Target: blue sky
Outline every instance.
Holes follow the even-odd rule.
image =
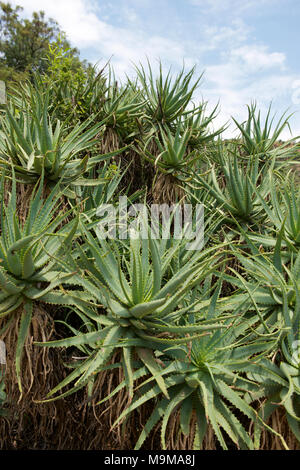
[[[147,55],[154,66],[160,58],[165,68],[171,66],[175,73],[185,62],[186,70],[195,65],[198,74],[204,73],[203,79],[194,99],[208,101],[210,108],[220,101],[220,112],[215,126],[223,123],[232,116],[242,121],[246,116],[246,104],[256,100],[259,108],[265,113],[271,101],[273,111],[279,116],[288,109],[289,113],[295,113],[291,120],[293,136],[300,135],[300,65],[298,48],[299,40],[300,0],[100,0],[63,0],[52,2],[41,0],[20,0],[11,4],[21,4],[27,17],[33,11],[44,10],[47,15],[57,20],[73,45],[79,48],[82,58],[103,65],[110,57],[116,73],[120,78],[133,73],[132,63],[144,62]],[[226,135],[233,135],[236,129],[231,125]],[[289,138],[290,134],[286,132],[283,138]]]

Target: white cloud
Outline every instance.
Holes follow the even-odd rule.
[[[203,31],[206,40],[204,46],[207,50],[212,49],[221,48],[225,46],[228,47],[242,43],[247,40],[250,30],[249,28],[242,19],[238,18],[232,20],[229,25],[221,25],[212,24],[204,26]]]
[[[78,47],[83,47],[94,42],[99,36],[99,30],[105,29],[105,24],[97,17],[95,5],[92,1],[85,2],[82,0],[64,0],[57,2],[50,2],[43,0],[22,0],[20,1],[14,1],[11,3],[20,5],[23,7],[25,15],[29,15],[34,11],[38,11],[43,10],[49,18],[51,17],[58,21],[63,30],[66,32],[70,40]]]
[[[272,3],[272,6],[280,1],[280,0],[224,0],[189,0],[190,4],[195,6],[199,6],[204,13],[207,12],[207,13],[216,12],[220,13],[225,11],[230,12],[230,14],[234,16],[239,15],[252,9],[256,9],[261,7]]]
[[[247,72],[251,73],[258,72],[263,69],[270,69],[268,68],[278,67],[283,71],[285,67],[285,62],[286,58],[284,53],[278,52],[268,52],[267,46],[261,45],[245,45],[245,46],[234,49],[231,52],[231,56],[233,60],[241,61],[245,67]]]
[[[133,8],[126,7],[123,9],[123,13],[126,20],[131,23],[134,23],[138,20],[138,16],[136,12]]]

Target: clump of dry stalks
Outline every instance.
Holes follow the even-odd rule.
[[[46,395],[57,382],[63,378],[65,372],[59,352],[33,346],[33,341],[46,341],[52,339],[55,331],[53,318],[43,309],[41,305],[35,304],[30,330],[24,346],[22,362],[22,382],[23,392],[21,396],[18,386],[15,368],[15,360],[18,329],[22,306],[17,310],[8,325],[3,318],[0,323],[0,330],[4,332],[1,339],[5,342],[7,353],[7,360],[5,380],[5,388],[8,399],[6,407],[7,417],[0,419],[0,445],[1,449],[17,448],[46,448],[49,444],[58,446],[69,431],[66,422],[65,415],[72,415],[63,402],[40,404],[34,402]]]
[[[268,425],[284,438],[289,450],[300,450],[300,445],[291,431],[287,421],[285,411],[283,407],[277,408],[268,421]],[[284,450],[282,442],[280,438],[269,431],[264,429],[261,436],[260,445],[260,450]]]
[[[180,185],[180,182],[173,175],[160,173],[157,176],[157,177],[153,186],[153,202],[157,204],[164,204],[162,203],[170,204],[178,202],[183,200],[185,196],[185,193],[183,189]]]

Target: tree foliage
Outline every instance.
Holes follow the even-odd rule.
[[[79,56],[79,52],[76,48],[72,48],[64,33],[61,30],[57,22],[51,18],[46,18],[44,11],[33,12],[32,19],[22,18],[22,7],[17,5],[14,9],[10,3],[0,2],[0,78],[4,80],[7,79],[12,79],[16,81],[26,77],[30,73],[35,71],[42,73],[48,72],[49,64],[47,56],[51,44],[59,43],[62,48],[68,50],[68,55],[78,65],[80,63]]]

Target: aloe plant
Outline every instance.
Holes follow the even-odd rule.
[[[207,104],[206,102],[202,102],[199,107],[193,106],[193,113],[186,115],[188,116],[178,118],[178,121],[182,123],[183,133],[185,129],[189,129],[190,133],[189,142],[189,146],[192,150],[195,149],[201,150],[203,152],[206,146],[214,145],[216,137],[220,136],[226,129],[226,125],[220,127],[215,130],[213,127],[213,123],[218,114],[218,105],[215,106],[209,114],[206,114]]]
[[[190,151],[188,148],[190,139],[192,135],[192,129],[188,128],[183,130],[180,122],[177,126],[175,136],[168,128],[164,128],[159,125],[159,134],[154,136],[151,135],[143,146],[139,145],[138,152],[145,158],[154,164],[162,173],[170,173],[178,177],[184,177],[185,173],[181,172],[183,170],[187,171],[201,156],[196,150]],[[159,154],[154,156],[148,149],[149,143],[154,138]]]
[[[146,121],[137,150],[143,157],[155,164],[163,173],[177,173],[181,170],[188,170],[191,165],[202,156],[196,149],[202,149],[205,144],[213,142],[215,137],[223,133],[224,127],[213,131],[211,126],[217,112],[216,106],[209,115],[205,115],[206,103],[202,103],[198,106],[189,107],[194,92],[201,80],[201,76],[191,84],[195,70],[193,68],[186,74],[183,68],[173,82],[169,71],[165,78],[160,63],[158,76],[155,80],[149,62],[149,77],[147,78],[143,65],[136,69],[139,81],[142,85],[142,90],[146,99],[144,117]],[[154,155],[148,147],[154,142],[159,150]]]
[[[276,333],[278,340],[278,352],[272,362],[266,358],[260,363],[250,365],[248,376],[259,383],[259,389],[255,395],[257,399],[263,400],[260,413],[265,420],[280,406],[285,408],[288,423],[296,438],[300,440],[299,426],[300,414],[299,404],[300,380],[299,368],[300,320],[300,251],[289,250],[291,245],[284,243],[285,224],[283,223],[279,232],[272,245],[267,249],[259,249],[255,243],[261,240],[259,236],[253,237],[243,233],[247,246],[236,251],[236,255],[246,274],[245,279],[236,270],[232,269],[237,277],[237,283],[231,277],[231,281],[238,287],[248,292],[249,298],[248,308],[256,311],[260,319],[261,325],[260,329],[261,334],[268,335]],[[259,446],[260,431],[256,430],[256,437]],[[225,276],[228,280],[231,276]]]
[[[277,236],[274,250],[270,251],[264,251],[251,241],[250,237],[244,232],[244,236],[246,240],[247,244],[243,250],[234,250],[237,258],[247,274],[247,280],[238,275],[237,283],[249,292],[253,292],[253,299],[263,306],[272,308],[276,305],[280,307],[286,326],[290,325],[289,317],[293,314],[287,310],[296,306],[298,301],[299,265],[300,259],[299,252],[291,255],[282,247],[282,238],[283,226],[281,231]],[[252,254],[243,252],[246,247]],[[230,281],[235,282],[232,276]]]
[[[260,111],[256,112],[256,103],[247,106],[248,112],[248,117],[246,121],[242,123],[238,123],[233,117],[232,119],[241,133],[241,143],[243,148],[247,155],[251,156],[258,155],[260,159],[264,162],[276,156],[276,160],[289,158],[293,155],[295,148],[294,140],[285,142],[278,146],[278,142],[281,134],[287,128],[290,130],[289,120],[292,115],[286,116],[286,112],[279,118],[278,122],[274,125],[274,120],[275,116],[271,117],[271,105],[270,105],[265,118],[263,122]]]
[[[30,325],[34,301],[47,301],[47,295],[72,275],[63,271],[57,260],[69,252],[71,241],[76,232],[78,223],[78,216],[60,228],[60,226],[72,212],[72,209],[54,216],[61,193],[56,186],[45,200],[41,199],[43,188],[43,177],[37,185],[31,197],[27,215],[24,222],[18,216],[17,207],[16,180],[13,172],[12,187],[8,202],[6,206],[3,196],[1,202],[0,225],[1,229],[0,236],[0,318],[16,315],[17,310],[21,312],[16,358],[16,365],[19,387],[22,391],[20,374],[22,350]],[[62,292],[58,292],[56,299],[51,301],[58,304],[68,303]],[[5,177],[3,173],[1,183],[1,191],[4,195],[4,185]]]
[[[196,186],[199,184],[206,189],[214,199],[222,212],[240,220],[251,224],[263,221],[266,216],[261,200],[267,197],[270,191],[270,167],[267,165],[260,169],[258,155],[256,155],[245,164],[238,156],[238,150],[235,145],[229,147],[220,142],[216,148],[219,164],[216,171],[213,166],[209,172],[210,178],[208,181],[207,174],[193,172],[194,178],[191,185]],[[219,174],[223,180],[218,182]],[[259,193],[260,197],[256,194]]]
[[[125,250],[120,244],[109,243],[101,238],[97,241],[91,234],[83,228],[86,239],[86,245],[78,245],[78,259],[76,263],[87,275],[79,282],[95,299],[96,305],[104,305],[107,315],[97,313],[93,308],[85,306],[82,312],[86,318],[96,323],[95,331],[58,341],[38,344],[42,346],[57,346],[88,345],[94,348],[94,353],[50,393],[49,397],[76,378],[74,390],[85,385],[94,373],[106,366],[114,351],[121,349],[123,365],[127,379],[127,386],[132,396],[134,371],[133,356],[135,352],[153,375],[158,371],[153,353],[156,348],[166,347],[191,341],[185,334],[192,334],[192,338],[200,335],[206,331],[223,327],[219,323],[200,321],[194,324],[180,325],[180,320],[192,306],[188,305],[178,308],[189,291],[205,277],[212,268],[212,252],[215,248],[188,254],[184,252],[181,239],[172,243],[168,240],[157,241],[152,239],[131,239]],[[181,259],[181,266],[177,262],[178,255]],[[214,256],[214,264],[218,259]]]
[[[291,252],[297,252],[300,242],[300,193],[297,188],[297,184],[295,176],[290,174],[282,177],[279,172],[275,172],[270,179],[270,196],[269,201],[264,200],[259,193],[255,190],[268,217],[269,223],[273,225],[275,231],[279,232],[282,231],[282,237],[285,243],[289,248]],[[270,230],[269,237],[265,240],[263,240],[263,245],[272,243],[272,237],[273,239],[273,245],[275,245],[274,239],[275,239]]]
[[[136,66],[136,77],[123,84],[118,83],[112,70],[82,70],[74,83],[44,76],[32,74],[32,83],[18,84],[10,88],[8,103],[1,108],[0,137],[1,204],[0,213],[0,315],[5,327],[14,323],[18,330],[15,363],[19,388],[22,393],[22,352],[31,327],[31,320],[36,301],[61,307],[57,326],[63,324],[60,340],[35,343],[35,347],[71,348],[79,351],[62,379],[41,401],[46,402],[65,397],[85,387],[89,397],[101,405],[121,394],[125,397],[113,427],[117,427],[145,405],[149,414],[135,446],[139,450],[160,426],[162,449],[172,448],[172,442],[193,442],[194,450],[205,447],[204,438],[209,426],[220,448],[260,449],[263,429],[273,433],[287,450],[284,437],[266,423],[275,410],[284,411],[289,428],[300,442],[299,414],[300,234],[300,202],[297,181],[286,168],[296,158],[298,147],[294,140],[283,143],[277,140],[289,126],[289,116],[284,115],[275,122],[270,107],[264,120],[255,104],[248,106],[248,117],[242,124],[234,120],[239,132],[237,139],[224,141],[220,135],[225,128],[213,129],[218,107],[209,112],[205,102],[194,104],[193,99],[201,78],[183,68],[175,77],[160,64],[157,77],[148,62],[148,67]],[[177,237],[172,217],[168,223],[169,235],[164,239],[160,223],[156,235],[144,220],[129,216],[129,237],[111,237],[111,231],[123,228],[121,193],[128,196],[130,202],[181,201],[204,205],[204,250],[187,250],[191,240]],[[120,380],[107,395],[95,388],[100,374],[109,374],[118,369]],[[27,183],[36,183],[33,192],[20,211],[18,189]],[[140,170],[151,173],[157,169],[151,192],[139,180]],[[8,398],[0,376],[0,415]],[[98,215],[105,204],[113,204],[113,215]],[[138,190],[133,195],[122,179],[125,174]],[[105,239],[100,227],[100,218],[110,230]],[[114,156],[124,154],[127,166]]]
[[[261,404],[259,411],[260,415],[266,422],[277,409],[283,409],[290,429],[294,435],[298,442],[300,442],[300,410],[299,406],[300,386],[299,360],[295,361],[295,355],[284,346],[281,359],[278,359],[278,364],[266,359],[259,364],[251,364],[248,368],[248,376],[259,384],[259,388],[256,394],[252,395],[251,399],[255,398],[260,400]],[[256,427],[255,430],[255,439],[259,447],[261,435],[261,429]],[[245,396],[245,400],[250,397]]]
[[[256,411],[243,399],[246,394],[250,396],[260,388],[256,380],[249,380],[245,375],[252,358],[256,362],[273,348],[277,338],[260,339],[254,334],[249,333],[249,325],[255,325],[255,317],[250,321],[244,321],[239,317],[232,321],[232,317],[225,320],[226,329],[212,331],[208,334],[196,339],[191,338],[190,343],[160,351],[158,358],[164,365],[160,372],[159,377],[163,378],[165,386],[168,392],[168,396],[163,396],[162,391],[151,376],[134,389],[134,399],[116,420],[115,425],[136,409],[151,400],[156,399],[153,411],[146,423],[134,449],[139,449],[147,437],[161,419],[161,438],[162,448],[166,450],[166,432],[169,420],[175,412],[180,411],[180,431],[187,436],[192,435],[195,427],[194,442],[194,449],[200,449],[209,423],[211,425],[222,448],[227,450],[227,443],[223,431],[240,448],[254,449],[254,443],[250,435],[232,410],[233,406],[254,422],[258,422],[260,426],[266,426]],[[205,310],[205,317],[217,321],[221,318],[215,309],[216,301],[221,288],[217,288],[214,295],[210,298]],[[102,402],[110,398],[125,385],[125,380],[110,396],[105,398]],[[139,378],[146,374],[142,366],[136,373]]]
[[[120,163],[117,166],[112,160],[106,160],[103,164],[101,168],[97,171],[99,184],[90,186],[88,185],[78,185],[75,190],[76,194],[76,199],[80,201],[84,201],[84,213],[86,217],[90,216],[92,211],[96,213],[98,208],[102,205],[116,202],[119,188],[120,188],[120,183],[126,172],[126,170],[121,172]]]
[[[161,62],[159,65],[159,71],[158,76],[155,80],[149,61],[148,62],[148,77],[143,66],[135,67],[137,73],[138,81],[142,87],[142,91],[146,100],[145,107],[145,118],[149,121],[150,125],[171,125],[174,120],[181,116],[186,116],[194,112],[194,110],[189,110],[188,105],[191,101],[193,95],[202,77],[202,75],[192,82],[193,77],[195,73],[195,68],[192,68],[189,72],[185,72],[184,66],[177,75],[173,81],[170,69],[164,78]]]
[[[15,172],[19,180],[26,183],[34,183],[44,171],[46,180],[55,184],[59,181],[62,185],[93,184],[92,180],[85,180],[83,176],[90,169],[100,162],[122,151],[122,150],[102,155],[90,157],[88,153],[82,156],[82,152],[94,146],[97,139],[103,134],[104,128],[103,122],[92,125],[93,115],[81,123],[74,125],[73,129],[69,129],[67,119],[63,123],[49,115],[49,89],[42,94],[38,88],[31,91],[29,100],[24,99],[21,106],[16,108],[13,104],[8,105],[1,122],[0,163],[1,167],[8,171],[13,163]],[[97,179],[94,184],[100,184]]]
[[[105,120],[107,128],[114,129],[120,138],[126,141],[133,140],[138,130],[136,123],[136,120],[140,120],[143,115],[143,108],[147,102],[143,98],[141,92],[137,87],[135,82],[129,82],[125,85],[119,84],[115,77],[114,72],[110,66],[106,79],[106,87],[103,96],[96,105],[95,109],[99,114],[100,119]]]

